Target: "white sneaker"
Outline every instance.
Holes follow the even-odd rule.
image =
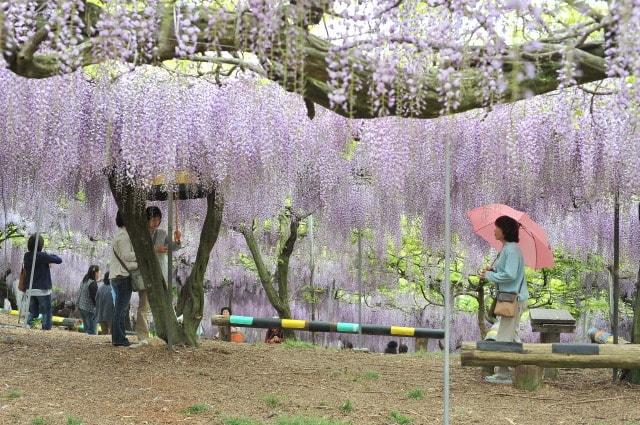
[[[149,341],[147,340],[142,340],[138,342],[130,345],[129,348],[134,348],[132,349],[143,347],[141,346],[149,345]]]
[[[511,377],[502,375],[493,375],[489,376],[483,377],[486,382],[498,384],[507,384],[509,385],[513,383]]]

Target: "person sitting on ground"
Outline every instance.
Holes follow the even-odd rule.
[[[110,335],[111,328],[111,324],[113,320],[114,308],[114,300],[109,279],[109,271],[104,276],[102,285],[98,289],[96,296],[96,322],[100,325],[101,335]]]
[[[273,327],[275,328],[269,328],[266,333],[265,342],[269,344],[278,344],[283,342],[284,340],[284,335],[282,329],[278,327]]]
[[[405,344],[400,344],[399,349],[400,350],[398,350],[400,354],[407,353],[408,353],[408,346]]]
[[[386,348],[385,350],[385,354],[397,354],[397,350],[398,344],[397,342],[392,340],[388,343]]]
[[[11,269],[7,269],[3,275],[5,276],[0,278],[0,302],[7,300],[9,304],[9,310],[17,310],[17,301],[16,296],[11,286],[8,282],[7,278],[11,273]],[[0,307],[4,307],[1,304]]]
[[[218,332],[214,338],[223,341],[227,342],[231,342],[231,337],[232,333],[237,332],[237,328],[230,326],[218,326]],[[230,307],[223,307],[220,313],[221,315],[229,317],[232,313]]]
[[[78,308],[82,316],[83,324],[85,333],[92,335],[96,335],[97,331],[97,324],[95,315],[96,311],[96,297],[98,286],[97,282],[100,278],[100,270],[98,265],[91,265],[88,270],[82,281],[79,292],[77,302]]]
[[[28,322],[30,326],[35,318],[42,314],[43,317],[42,324],[42,330],[50,330],[52,327],[52,314],[51,301],[52,283],[50,269],[51,264],[62,264],[62,259],[56,255],[50,254],[44,251],[44,238],[38,234],[38,238],[35,234],[30,236],[27,244],[28,252],[26,252],[23,259],[24,277],[25,286],[30,295],[29,315]],[[31,270],[34,265],[34,274],[31,282]],[[33,264],[34,252],[35,254],[35,265]]]
[[[70,307],[69,309],[71,303],[68,301],[61,301],[59,304],[58,309],[54,311],[54,315],[59,317],[68,318],[70,317],[71,312]]]

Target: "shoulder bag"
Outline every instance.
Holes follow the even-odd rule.
[[[113,250],[114,254],[119,262],[123,267],[129,274],[131,281],[132,290],[135,292],[146,290],[146,287],[140,271],[137,269],[130,270],[121,259],[118,255],[114,248]]]
[[[506,292],[498,291],[495,301],[493,311],[494,316],[508,317],[509,318],[515,317],[517,309],[518,300],[518,296],[521,290],[522,286],[526,280],[526,276],[521,283],[517,293],[510,292]]]

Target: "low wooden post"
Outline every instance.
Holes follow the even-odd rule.
[[[416,338],[415,349],[416,347],[416,352],[420,351],[424,351],[427,352],[428,348],[429,338]]]
[[[543,383],[543,368],[535,365],[523,365],[519,366],[516,366],[514,370],[513,383],[514,387],[522,390],[531,391],[535,391],[542,387]]]

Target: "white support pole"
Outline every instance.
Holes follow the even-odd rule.
[[[308,221],[308,231],[310,242],[310,261],[309,265],[310,269],[310,284],[313,289],[314,282],[315,260],[314,250],[315,246],[314,239],[314,222],[313,217],[314,216],[310,215]]]
[[[174,205],[173,207],[174,199],[174,195],[173,191],[168,193],[168,235],[170,242],[168,253],[168,272],[166,277],[167,281],[167,286],[169,293],[169,300],[172,306],[173,304],[173,283],[172,279],[173,267],[173,252],[171,248],[174,242],[173,235]]]
[[[445,226],[444,234],[445,242],[445,255],[444,276],[445,286],[444,290],[445,314],[445,321],[444,328],[445,332],[444,345],[444,378],[443,411],[443,425],[449,425],[450,421],[450,345],[451,319],[451,286],[450,275],[451,253],[451,138],[447,135],[445,143]]]
[[[40,234],[40,229],[42,214],[41,209],[38,214],[38,218],[36,221],[36,225],[35,242],[32,260],[29,282],[27,289],[27,300],[26,305],[27,313],[25,318],[24,327],[27,328],[29,327],[28,318],[30,308],[31,290],[33,282],[34,276],[35,267],[38,250]],[[23,304],[21,302],[19,306],[20,309],[18,319],[18,324],[20,323],[20,319],[23,315],[24,311],[22,311]]]
[[[308,218],[308,232],[310,243],[310,248],[309,267],[310,271],[309,284],[311,293],[310,300],[311,300],[312,320],[316,320],[315,314],[316,304],[314,282],[315,259],[314,254],[314,222],[313,217],[311,214]],[[315,345],[316,342],[315,335],[312,331],[312,341]]]
[[[358,338],[358,348],[361,349],[363,348],[362,321],[362,261],[362,232],[360,228],[358,231],[358,252],[357,271],[357,275],[358,293],[359,297],[358,302],[358,323],[359,327]]]

